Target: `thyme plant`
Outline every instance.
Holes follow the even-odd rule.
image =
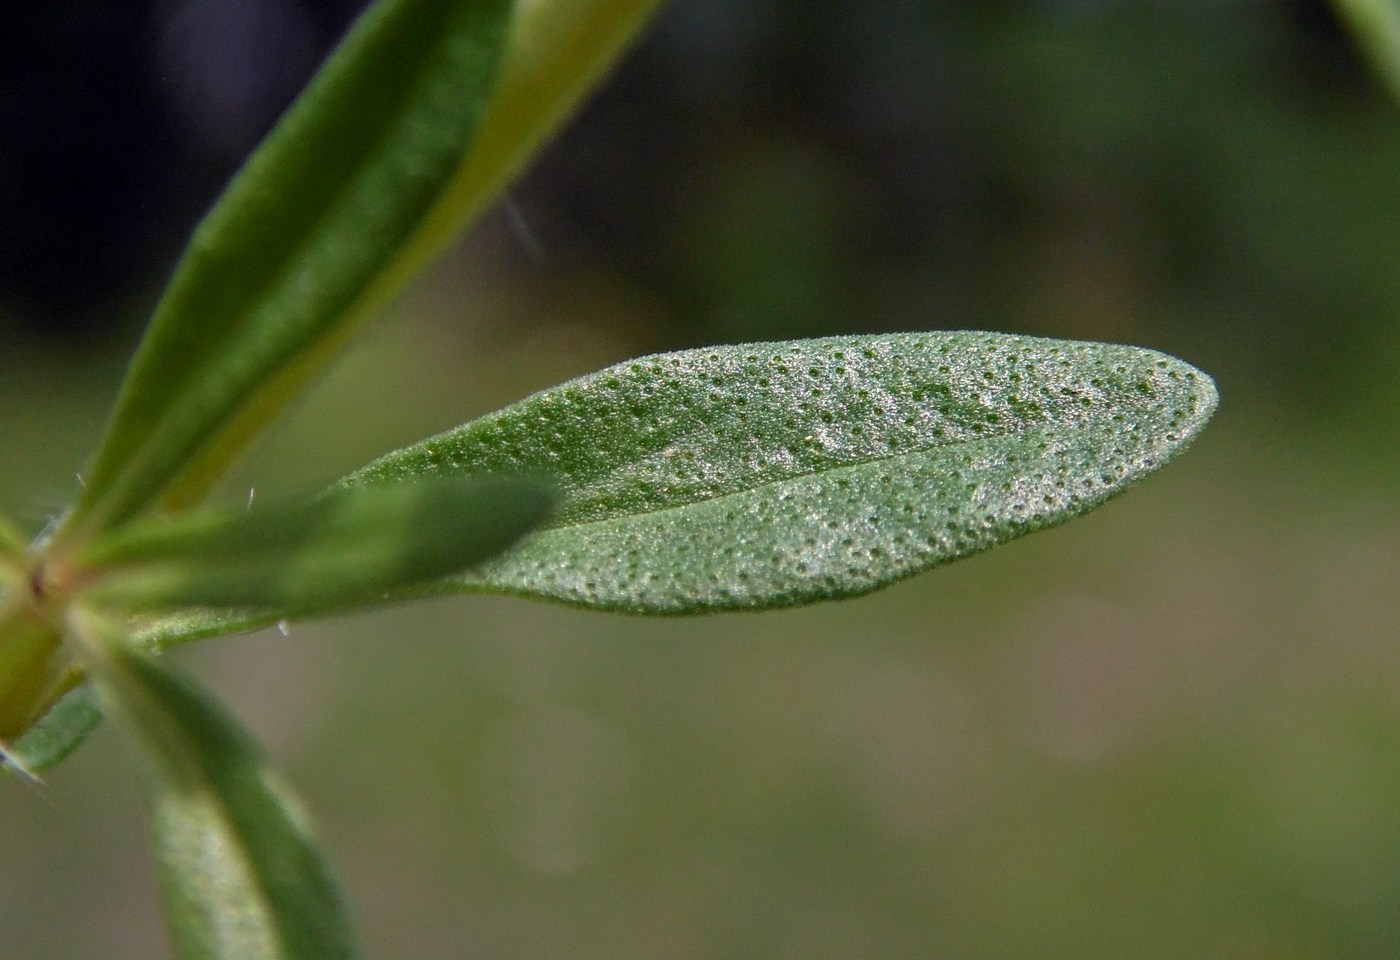
[[[643,358],[572,381],[381,459],[299,501],[209,504],[206,495],[238,454],[440,247],[493,198],[643,24],[657,0],[380,0],[360,20],[197,229],[154,313],[72,507],[36,536],[0,520],[0,754],[9,770],[32,778],[72,750],[104,714],[123,732],[150,799],[153,838],[180,957],[329,959],[354,955],[349,924],[298,805],[235,720],[156,653],[179,643],[280,621],[434,593],[495,592],[644,615],[753,610],[852,596],[1086,512],[1166,463],[1201,430],[1217,404],[1212,380],[1183,362],[1146,349],[975,332],[906,333],[711,347]]]

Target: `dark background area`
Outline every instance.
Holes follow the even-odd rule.
[[[1169,334],[1186,348],[1203,344],[1288,394],[1321,375],[1355,388],[1358,356],[1395,356],[1388,320],[1394,203],[1371,190],[1394,158],[1393,108],[1362,66],[1325,3],[1298,1],[967,3],[897,0],[865,5],[691,0],[669,7],[645,44],[515,192],[518,209],[553,259],[583,258],[638,285],[667,304],[666,345],[868,329],[984,326],[1097,337]],[[355,2],[170,0],[158,3],[34,5],[12,18],[0,69],[0,306],[7,323],[59,342],[127,343],[189,229],[361,5]]]

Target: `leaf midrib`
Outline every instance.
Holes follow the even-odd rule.
[[[288,290],[296,272],[303,269],[302,258],[326,234],[323,228],[310,231],[292,249],[292,254],[257,287],[257,294],[246,301],[260,306],[251,315],[261,319],[246,326],[232,325],[202,364],[192,370],[183,383],[187,386],[223,372],[238,371],[242,388],[239,401],[230,405],[215,419],[211,421],[202,441],[198,436],[185,445],[185,460],[209,443],[247,407],[257,392],[257,378],[249,371],[266,365],[241,362],[239,351],[227,349],[248,329],[263,329],[268,325],[269,302],[268,291]],[[140,475],[152,460],[159,460],[150,451],[160,451],[165,442],[164,434],[180,432],[179,424],[192,422],[188,417],[160,417],[162,429],[148,434],[139,454],[128,459],[133,466],[123,471],[123,476]],[[273,369],[283,370],[312,348],[317,328],[301,329],[286,349],[276,351]],[[356,304],[375,285],[378,275],[388,271],[394,265],[389,260],[380,271],[370,270],[367,279],[339,301],[339,306],[327,313],[349,317]],[[360,177],[348,179],[334,191],[335,202],[325,208],[336,213],[328,219],[337,219],[359,186]],[[374,138],[376,154],[391,139],[387,130]],[[397,111],[395,124],[388,129],[395,132],[402,123],[403,111]],[[416,94],[428,81],[423,80],[413,88]]]
[[[874,464],[928,454],[962,446],[977,446],[998,443],[1010,440],[1020,442],[1037,433],[1060,436],[1091,432],[1092,428],[1103,426],[1094,421],[1091,426],[1062,426],[1048,425],[1028,428],[1022,431],[1008,431],[973,440],[940,444],[936,443],[910,450],[881,456],[869,457],[835,465],[823,470],[808,470],[683,503],[645,510],[613,513],[607,516],[574,522],[544,523],[526,537],[527,541],[547,532],[579,529],[622,521],[632,518],[647,517],[684,510],[697,505],[757,493],[770,488],[840,471],[855,470]],[[508,553],[498,559],[509,559]]]

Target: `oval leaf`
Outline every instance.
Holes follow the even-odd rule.
[[[1217,398],[1211,378],[1172,357],[1137,348],[983,333],[947,332],[834,338],[701,349],[634,360],[535,395],[502,411],[383,458],[343,482],[351,484],[488,471],[523,471],[554,478],[564,497],[552,521],[509,553],[436,588],[526,595],[603,609],[669,614],[774,607],[855,595],[1083,513],[1155,470],[1186,445],[1212,415]]]
[[[504,550],[546,517],[553,497],[544,485],[527,480],[499,478],[450,479],[424,483],[391,483],[336,491],[296,505],[199,512],[168,521],[134,524],[99,539],[76,558],[82,577],[100,578],[84,595],[102,603],[139,611],[197,606],[271,608],[286,612],[307,613],[375,601],[387,592],[464,569]]]
[[[80,612],[75,619],[92,655],[92,672],[104,710],[124,735],[139,765],[152,810],[151,819],[164,893],[180,957],[217,960],[337,960],[354,956],[349,926],[334,885],[309,830],[303,811],[285,784],[270,771],[249,735],[190,681],[175,676],[132,647],[106,623]]]
[[[364,15],[301,97],[247,163],[194,235],[146,333],[67,529],[91,533],[122,522],[161,495],[178,504],[201,493],[235,450],[283,403],[310,368],[317,366],[397,290],[407,269],[394,258],[420,225],[460,166],[492,87],[512,4],[507,0],[383,0]]]

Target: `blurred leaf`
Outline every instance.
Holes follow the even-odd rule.
[[[178,643],[261,629],[276,624],[287,615],[283,612],[268,610],[195,608],[160,614],[150,619],[139,622],[133,629],[133,637],[141,648],[157,652]]]
[[[57,629],[46,620],[36,616],[22,604],[7,605],[0,615],[0,746],[6,746],[27,731],[31,725],[70,685],[66,679],[68,664]]]
[[[92,653],[92,671],[104,709],[124,735],[140,767],[152,810],[152,825],[163,888],[180,957],[216,960],[332,960],[354,956],[349,924],[299,803],[270,769],[247,733],[192,683],[165,671],[104,622],[81,612],[75,617]]]
[[[102,716],[88,688],[82,687],[70,692],[56,703],[45,715],[24,734],[11,751],[14,757],[29,770],[38,772],[53,766],[67,757],[100,723]]]
[[[534,0],[515,4],[505,58],[489,106],[463,165],[411,244],[404,257],[419,260],[435,252],[460,229],[462,224],[492,201],[609,68],[663,0]]]
[[[1199,432],[1216,406],[1211,378],[1172,357],[1137,348],[980,333],[932,333],[853,337],[709,348],[643,358],[546,390],[492,415],[383,458],[344,481],[353,484],[506,470],[553,476],[565,496],[552,522],[504,556],[432,589],[503,592],[645,614],[783,606],[858,594],[1085,512],[1164,464]]]
[[[1334,4],[1342,20],[1350,26],[1359,44],[1393,97],[1400,101],[1400,5],[1393,0],[1334,0]]]
[[[491,90],[511,8],[509,0],[381,0],[361,18],[309,87],[247,163],[193,237],[132,364],[117,409],[68,526],[96,532],[125,520],[160,496],[174,505],[197,498],[250,437],[370,314],[382,306],[418,264],[395,258],[455,176]]]
[[[84,596],[127,609],[142,610],[196,606],[269,608],[306,613],[375,601],[388,591],[457,572],[502,551],[544,518],[551,505],[551,493],[540,483],[518,479],[476,477],[421,483],[391,483],[334,491],[310,501],[291,505],[203,511],[170,520],[137,523],[98,539],[76,558],[78,565],[99,579]]]
[[[374,602],[387,591],[460,570],[505,548],[547,514],[552,497],[542,484],[519,480],[475,478],[422,483],[394,484],[332,492],[304,505],[255,510],[205,511],[169,522],[137,524],[97,540],[79,560],[94,574],[99,567],[110,581],[94,585],[84,596],[124,607],[141,609],[202,604],[245,609],[181,609],[135,625],[132,643],[151,651],[173,643],[266,626],[285,616],[323,613],[332,608]],[[101,714],[83,689],[65,696],[18,741],[11,755],[30,770],[44,770],[66,757],[100,722]],[[29,713],[16,729],[28,727]]]
[[[0,517],[0,559],[22,561],[27,557],[27,544],[25,538],[15,526],[6,517]]]

